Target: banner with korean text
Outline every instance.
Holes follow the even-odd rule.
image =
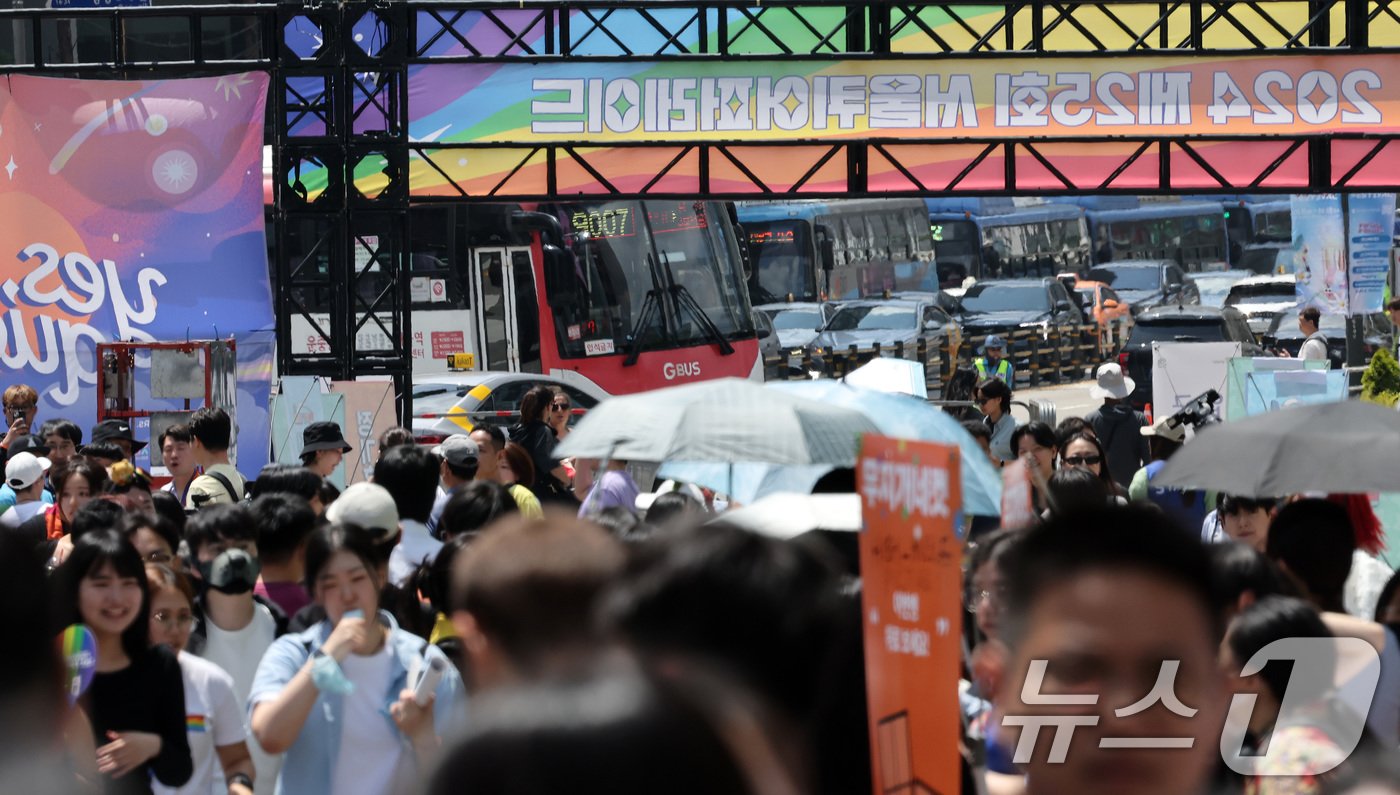
[[[1395,224],[1396,195],[1392,193],[1380,194],[1352,194],[1347,197],[1347,249],[1349,294],[1348,311],[1352,314],[1366,314],[1382,312],[1385,290],[1390,269],[1390,255]]]
[[[960,783],[958,753],[959,727],[958,687],[961,628],[961,533],[960,456],[958,447],[868,435],[863,438],[857,471],[864,526],[860,539],[868,713],[872,750],[873,792],[958,792]]]
[[[113,81],[18,76],[0,77],[0,264],[0,367],[5,385],[28,383],[40,393],[38,421],[67,417],[83,428],[85,440],[97,418],[95,344],[113,340],[174,341],[235,337],[237,344],[237,464],[252,477],[267,459],[269,425],[267,409],[273,361],[274,324],[264,229],[262,177],[262,144],[268,77],[259,72],[196,79]],[[182,408],[149,398],[146,377],[137,377],[137,409]]]
[[[635,173],[642,180],[692,181],[701,165],[680,156],[614,145],[640,142],[684,144],[711,140],[736,145],[782,141],[1005,139],[1098,139],[1092,144],[1064,143],[1074,151],[1054,161],[1061,170],[1098,173],[1098,161],[1134,144],[1109,140],[1127,135],[1235,138],[1202,142],[1200,151],[1229,151],[1228,157],[1206,157],[1217,168],[1256,175],[1275,158],[1240,136],[1400,132],[1400,54],[1239,57],[1044,58],[812,61],[586,61],[543,63],[433,63],[413,67],[409,100],[410,134],[414,141],[436,144],[587,143],[579,151],[612,175]],[[471,191],[487,190],[507,180],[532,184],[546,166],[544,152],[524,160],[512,149],[428,149],[411,165],[411,189],[418,195],[457,195],[454,182]],[[794,181],[812,167],[809,157],[793,156]],[[721,163],[707,176],[716,191],[727,188]],[[820,168],[804,184],[817,191],[828,177]],[[559,174],[559,193],[575,188],[570,170]],[[789,156],[781,149],[764,154],[765,163]],[[366,166],[365,180],[384,179],[377,169]],[[844,178],[844,163],[827,163]],[[580,169],[578,184],[594,178]],[[930,163],[904,162],[915,171]]]

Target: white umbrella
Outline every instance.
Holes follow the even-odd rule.
[[[927,399],[928,395],[925,369],[921,363],[897,358],[877,357],[846,375],[842,380],[849,385],[881,392],[905,394]]]
[[[800,465],[815,464],[844,467],[855,465],[859,436],[878,432],[876,426],[860,412],[765,389],[757,383],[741,379],[720,379],[608,399],[589,411],[553,454],[559,457],[612,458],[629,461],[685,460],[733,463],[748,462]]]
[[[862,527],[861,498],[856,494],[812,494],[779,493],[764,497],[750,505],[728,511],[714,520],[739,527],[764,536],[785,540],[816,530],[847,532],[859,532]]]

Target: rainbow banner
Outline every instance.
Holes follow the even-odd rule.
[[[731,61],[429,64],[416,67],[410,83],[410,137],[421,143],[505,144],[588,143],[580,150],[623,177],[616,165],[634,162],[637,179],[652,179],[676,154],[609,146],[637,142],[683,145],[704,141],[732,144],[883,139],[894,142],[969,139],[1094,138],[1095,144],[1063,142],[1089,161],[1103,156],[1104,139],[1133,135],[1218,137],[1400,132],[1400,55],[1296,56],[1290,57],[1013,58],[990,60]],[[520,181],[545,168],[544,154],[523,163],[518,149],[428,149],[412,164],[411,187],[417,196],[455,193],[448,179],[477,191],[507,176]],[[831,163],[833,180],[844,176],[844,163]],[[688,167],[684,162],[671,178],[682,179]],[[811,160],[794,157],[805,173]]]
[[[117,340],[176,341],[236,336],[239,368],[237,404],[239,463],[251,477],[267,459],[268,404],[274,340],[274,324],[263,221],[261,153],[268,76],[249,73],[207,78],[125,82],[12,76],[0,79],[0,237],[0,366],[5,384],[28,383],[40,393],[39,421],[64,417],[79,423],[86,436],[96,419],[96,343]],[[161,408],[162,403],[142,394],[145,379],[138,379],[138,407]]]

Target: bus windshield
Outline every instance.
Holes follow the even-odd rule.
[[[944,221],[934,220],[930,225],[936,260],[975,257],[979,244],[976,224],[972,221]]]
[[[785,300],[790,293],[794,300],[814,300],[816,296],[816,266],[811,241],[810,225],[804,221],[749,222],[744,225],[754,274],[751,284],[754,301],[761,303],[771,303]]]
[[[737,262],[737,243],[728,224],[710,222],[727,217],[716,204],[700,202],[649,202],[621,201],[560,206],[556,209],[572,258],[574,282],[570,285],[571,300],[553,301],[560,354],[566,358],[624,352],[638,339],[641,351],[694,346],[714,341],[708,323],[723,337],[752,334],[753,326]]]
[[[841,308],[826,327],[827,331],[879,330],[905,330],[917,327],[917,314],[913,308],[887,305],[856,305]]]

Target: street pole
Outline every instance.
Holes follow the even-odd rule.
[[[1348,194],[1343,193],[1341,197],[1344,227],[1346,231],[1346,243],[1345,250],[1347,273],[1348,305],[1346,323],[1346,367],[1351,368],[1358,368],[1362,366],[1364,358],[1362,339],[1362,319],[1351,304],[1351,280],[1352,276],[1351,259],[1351,220]],[[1348,375],[1348,389],[1353,386],[1352,381],[1356,380],[1356,385],[1360,385],[1360,375],[1354,373]]]

